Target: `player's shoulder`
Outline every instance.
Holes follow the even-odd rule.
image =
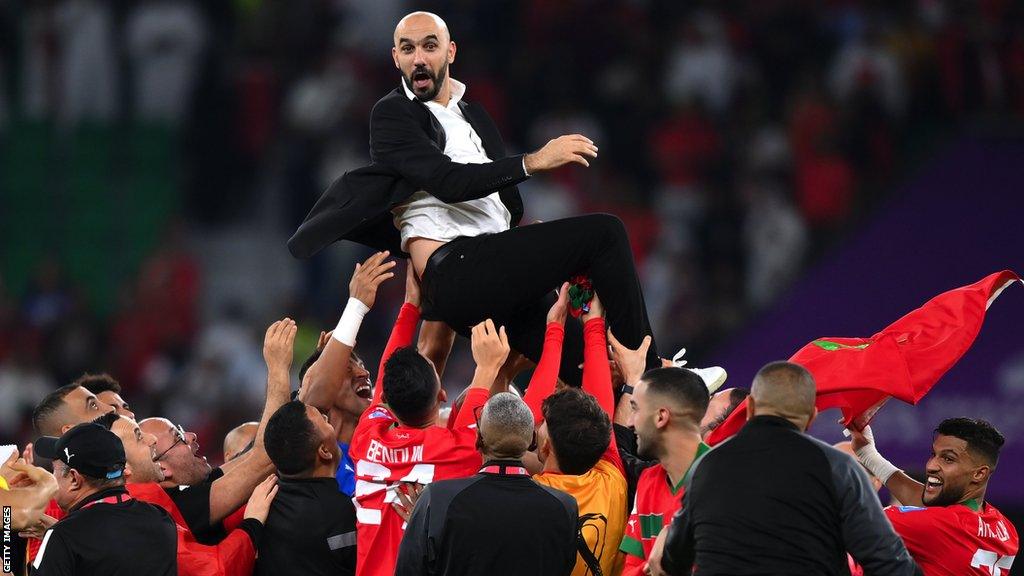
[[[658,482],[664,482],[664,468],[659,464],[645,468],[640,474],[638,478],[638,490],[643,489],[649,489],[656,486]]]
[[[589,475],[601,477],[614,484],[626,484],[626,479],[624,474],[620,467],[613,462],[605,459],[600,459],[588,473]]]
[[[399,111],[408,105],[409,99],[402,89],[399,87],[386,94],[375,103],[371,111],[371,118],[377,116],[382,113],[391,113]]]
[[[379,404],[368,408],[360,418],[357,427],[371,427],[377,425],[389,425],[397,421],[397,419],[387,406],[383,404]]]

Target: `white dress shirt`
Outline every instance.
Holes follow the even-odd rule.
[[[497,233],[510,229],[511,214],[502,202],[497,192],[480,199],[448,204],[421,190],[415,193],[404,203],[392,209],[394,223],[401,235],[401,248],[406,251],[409,239],[420,237],[446,242],[462,236],[472,237],[488,233]],[[465,94],[466,85],[451,78],[451,96],[447,107],[433,101],[424,103],[444,129],[446,137],[444,153],[453,161],[464,164],[478,164],[491,162],[485,151],[480,137],[463,115],[458,103]],[[410,101],[416,97],[403,81],[402,86]]]

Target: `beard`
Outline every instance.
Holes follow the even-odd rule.
[[[655,453],[655,447],[652,442],[645,442],[638,433],[637,438],[637,456],[644,460],[658,460],[658,454]]]
[[[943,484],[943,489],[929,501],[926,495],[922,494],[922,501],[924,505],[929,507],[934,506],[949,506],[957,503],[961,501],[966,491],[962,488],[949,487]]]
[[[428,102],[434,100],[439,92],[442,85],[446,77],[448,68],[448,64],[446,61],[436,75],[426,68],[415,68],[408,76],[403,76],[403,80],[408,88],[416,97],[421,102]],[[431,79],[431,85],[429,88],[418,90],[414,87],[413,76],[420,72],[424,73]]]

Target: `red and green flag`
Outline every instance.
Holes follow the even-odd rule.
[[[795,353],[789,360],[808,369],[817,381],[817,409],[841,408],[844,425],[863,428],[890,397],[912,404],[919,402],[935,384],[969,349],[981,329],[987,309],[1006,287],[1021,278],[1012,271],[1006,270],[988,276],[975,283],[940,294],[869,338],[828,337],[814,340]],[[707,439],[708,444],[715,445],[736,433],[747,420],[745,401]]]

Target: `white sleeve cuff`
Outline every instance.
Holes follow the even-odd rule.
[[[350,297],[335,329],[332,334],[332,338],[350,347],[354,347],[356,341],[356,337],[360,328],[362,320],[369,309],[364,303],[357,299]]]

